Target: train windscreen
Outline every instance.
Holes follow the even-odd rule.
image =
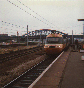
[[[59,44],[63,43],[63,38],[61,37],[47,37],[46,43],[48,44],[52,43],[50,44],[55,44],[55,43]]]

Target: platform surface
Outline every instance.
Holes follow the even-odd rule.
[[[80,59],[82,58],[81,57],[82,55],[83,57],[84,53],[75,52],[71,52],[67,63],[66,66],[63,77],[62,81],[60,85],[60,88],[84,88],[84,61]]]
[[[84,53],[76,52],[70,52],[70,50],[66,51],[68,52],[63,53],[63,54],[52,66],[43,76],[33,87],[34,88],[84,88],[84,61],[80,59],[82,58],[81,57],[82,55],[83,57]]]
[[[64,69],[66,65],[66,63],[68,59],[68,57],[70,53],[70,51],[66,51],[68,52],[64,52],[60,58],[49,68],[51,69],[48,69],[48,70],[43,76],[33,87],[34,88],[58,88],[58,86],[60,82]]]

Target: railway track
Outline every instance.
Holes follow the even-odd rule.
[[[42,61],[38,64],[33,67],[18,77],[3,87],[4,88],[28,88],[36,79],[50,64],[55,60],[58,55],[57,56],[49,57]]]
[[[14,59],[19,57],[19,58],[23,56],[25,56],[38,51],[39,51],[40,49],[41,51],[43,46],[39,46],[41,47],[35,47],[27,49],[21,50],[20,50],[13,52],[2,54],[0,54],[0,63],[6,62],[6,61]]]

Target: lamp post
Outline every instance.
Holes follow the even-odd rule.
[[[40,43],[41,41],[42,30],[40,30]]]
[[[84,38],[84,19],[78,19],[78,21],[83,21],[83,40]]]
[[[78,21],[83,21],[83,40],[84,38],[84,19],[78,19]],[[82,47],[84,50],[84,43]]]
[[[73,29],[72,31],[72,45],[73,43]]]

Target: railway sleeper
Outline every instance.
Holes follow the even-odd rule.
[[[24,88],[20,86],[19,86],[14,86],[11,88]],[[27,88],[27,87],[23,87],[25,88]]]
[[[28,75],[23,78],[24,79],[31,80],[31,76],[32,77],[35,76],[33,77],[38,77],[38,75],[35,75],[29,76]]]
[[[24,86],[23,88],[25,87],[29,87],[27,86],[31,85],[31,83],[21,83],[20,86]],[[22,87],[20,87],[20,88],[21,88]]]
[[[40,68],[39,70],[37,69],[34,71],[31,72],[36,75],[36,74],[41,73],[43,72],[43,68],[42,71]]]
[[[24,83],[25,82],[32,82],[32,80],[23,80],[19,81]]]

